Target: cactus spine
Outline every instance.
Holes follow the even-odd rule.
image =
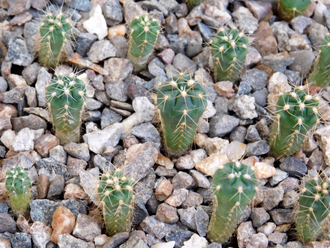
[[[108,235],[112,236],[118,233],[122,232],[126,232],[130,231],[131,223],[132,202],[134,195],[133,186],[133,180],[125,175],[117,169],[114,173],[109,173],[109,172],[102,174],[98,189],[98,194],[100,198],[101,202],[101,207],[106,226],[106,230]]]
[[[277,102],[275,117],[275,120],[272,126],[272,130],[270,136],[270,146],[273,154],[277,157],[281,157],[288,156],[298,151],[301,146],[306,134],[315,124],[319,122],[319,116],[318,107],[319,101],[317,96],[311,96],[305,91],[303,86],[299,86],[295,90],[288,93],[281,94]]]
[[[216,36],[212,39],[211,44],[211,56],[213,61],[214,73],[214,77],[215,81],[235,81],[239,77],[247,55],[247,50],[248,38],[242,33],[235,29],[229,30],[220,29]]]
[[[138,17],[132,20],[130,24],[130,29],[128,53],[127,57],[133,64],[134,72],[139,72],[143,70],[146,66],[148,60],[150,56],[153,52],[155,44],[157,40],[160,30],[160,26],[159,22],[148,15],[143,15],[145,16]]]
[[[80,136],[80,128],[82,116],[83,108],[85,103],[86,97],[86,87],[85,83],[81,80],[75,77],[75,76],[72,72],[69,76],[65,76],[61,75],[52,80],[46,87],[46,96],[51,116],[52,122],[55,128],[56,135],[59,139],[61,144],[66,144],[70,142],[79,142]]]
[[[257,182],[255,174],[251,168],[239,162],[229,162],[218,169],[213,176],[212,185],[214,194],[213,205],[213,211],[209,225],[208,232],[208,237],[212,242],[225,243],[234,231],[238,221],[246,207],[253,198],[257,189]]]
[[[70,46],[72,31],[72,26],[71,20],[65,17],[61,11],[58,11],[58,13],[49,13],[44,16],[42,22],[39,32],[40,37],[39,38],[39,63],[45,67],[54,68],[65,58],[67,53]]]
[[[310,3],[310,0],[279,0],[279,5],[278,3],[279,9],[279,14],[282,19],[288,21],[301,14],[306,10]]]
[[[14,212],[15,216],[21,214],[27,218],[29,204],[31,195],[30,186],[31,188],[31,181],[29,176],[27,172],[20,167],[10,169],[6,173],[6,177],[5,186],[9,193],[9,203],[11,207]]]
[[[330,54],[330,34],[327,34],[321,43],[320,50],[320,52],[313,70],[308,79],[308,82],[313,85],[316,85],[321,87],[325,87],[329,85],[330,81],[330,75],[329,71],[330,61],[330,56],[327,54]]]
[[[164,142],[165,148],[169,155],[178,156],[185,152],[192,143],[197,129],[197,125],[207,105],[205,89],[203,84],[195,81],[190,76],[179,74],[179,75],[168,80],[160,84],[158,88],[157,101],[157,105],[161,115],[162,128],[164,137]]]
[[[304,186],[301,191],[299,198],[298,214],[296,221],[296,228],[300,239],[305,243],[316,240],[321,233],[325,222],[330,213],[330,197],[329,190],[330,180],[327,178],[322,179],[318,176],[314,178],[307,178]]]

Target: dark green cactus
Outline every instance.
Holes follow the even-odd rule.
[[[47,85],[46,92],[46,96],[51,116],[52,122],[55,128],[56,135],[59,139],[61,144],[66,144],[70,142],[74,142],[78,143],[80,138],[80,128],[82,116],[83,108],[85,103],[86,97],[86,87],[85,83],[81,80],[75,77],[76,76],[72,73],[68,76],[64,76],[62,75],[54,79]]]
[[[133,64],[134,72],[139,72],[143,70],[146,66],[148,60],[150,56],[153,52],[155,44],[157,40],[160,30],[160,25],[158,21],[148,15],[142,15],[144,16],[134,18],[130,24],[129,44],[127,57]]]
[[[239,77],[247,55],[247,51],[248,39],[244,34],[235,29],[229,30],[220,29],[216,36],[212,39],[211,44],[211,54],[213,62],[214,72],[214,77],[215,81],[235,81]]]
[[[279,14],[281,18],[282,19],[288,21],[301,14],[306,10],[309,5],[311,1],[309,0],[279,0],[279,5],[278,3],[279,9]]]
[[[205,92],[204,84],[195,81],[189,76],[180,74],[164,82],[158,87],[157,102],[158,109],[160,110],[165,148],[168,154],[174,156],[178,156],[185,152],[192,143],[197,129],[197,125],[207,105],[207,98]]]
[[[11,169],[6,172],[6,177],[5,186],[9,193],[9,203],[16,217],[21,214],[27,218],[31,194],[30,188],[31,186],[31,182],[30,178],[28,174],[24,169],[20,167],[16,167]]]
[[[66,56],[71,44],[72,27],[73,25],[70,19],[65,17],[62,12],[59,11],[58,13],[49,13],[44,16],[42,20],[41,26],[39,30],[39,55],[39,63],[43,66],[51,68],[55,68]]]
[[[318,176],[314,178],[309,178],[305,179],[305,184],[300,193],[299,198],[298,213],[296,221],[296,229],[300,240],[306,243],[316,240],[321,233],[327,218],[330,213],[330,196],[329,192],[330,188],[330,180],[327,178],[322,179]]]
[[[330,75],[329,71],[330,61],[330,34],[327,34],[321,43],[320,50],[318,57],[313,70],[308,79],[309,84],[314,85],[320,86],[321,87],[325,87],[329,85],[330,81]]]
[[[319,116],[318,107],[319,101],[317,96],[311,96],[305,91],[303,85],[290,92],[281,94],[277,102],[275,117],[275,120],[272,126],[272,130],[270,136],[270,145],[273,155],[278,158],[288,156],[298,151],[301,146],[306,134],[315,124],[319,122]]]
[[[214,194],[213,205],[213,210],[208,229],[208,237],[212,242],[225,243],[235,230],[237,224],[245,209],[253,198],[257,189],[257,180],[253,170],[249,167],[239,162],[231,162],[222,166],[213,174],[212,185]]]
[[[189,10],[190,10],[199,5],[204,0],[187,0],[186,3]]]
[[[131,225],[131,217],[134,192],[133,188],[134,184],[132,179],[126,176],[125,176],[121,171],[117,170],[112,173],[104,173],[101,177],[98,189],[98,194],[100,198],[101,202],[101,207],[106,227],[107,234],[111,236],[121,232],[129,232]]]

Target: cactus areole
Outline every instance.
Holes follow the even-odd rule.
[[[279,14],[282,19],[288,21],[299,15],[301,15],[303,11],[305,11],[310,4],[312,2],[309,0],[279,0]]]

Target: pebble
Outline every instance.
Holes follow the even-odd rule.
[[[188,189],[193,187],[194,185],[195,187],[195,182],[193,178],[187,173],[180,171],[173,177],[172,182],[174,189],[178,189],[183,188]]]
[[[111,59],[107,59],[104,63],[104,69],[108,71],[109,75],[104,78],[105,82],[114,82],[120,80],[124,80],[131,74],[133,70],[133,66],[129,59],[123,58],[109,58]]]
[[[11,248],[11,244],[10,241],[4,238],[0,238],[0,246],[3,248]]]
[[[164,243],[159,243],[151,246],[151,248],[173,248],[175,245],[175,241],[172,241]]]
[[[154,216],[150,216],[146,217],[140,225],[141,229],[147,233],[154,235],[156,238],[161,239],[167,234],[173,230],[175,226],[176,225],[172,224],[165,223],[159,220]]]
[[[105,3],[102,7],[102,8],[107,25],[111,27],[118,24],[122,22],[123,19],[122,8],[118,0],[109,0],[105,2]]]
[[[265,187],[262,189],[264,198],[262,205],[263,208],[268,211],[269,210],[273,209],[275,207],[283,200],[284,192],[283,188],[279,186],[275,187],[276,188]]]
[[[75,247],[84,248],[95,248],[95,246],[93,242],[86,242],[80,239],[78,239],[68,234],[63,234],[58,237],[58,244],[59,248]]]
[[[29,231],[30,227],[28,222],[23,215],[20,214],[17,219],[16,224],[19,232],[29,233]]]
[[[328,29],[324,26],[318,23],[314,22],[308,26],[307,29],[307,33],[308,37],[311,42],[313,47],[319,47],[321,43],[324,38],[328,33]]]
[[[47,133],[48,134],[44,134],[37,138],[34,143],[34,149],[43,157],[48,157],[49,155],[49,151],[53,148],[59,145],[59,139],[55,136],[51,134]],[[64,163],[66,162],[65,160]]]
[[[29,53],[27,45],[24,39],[18,37],[10,40],[8,46],[8,50],[6,55],[5,60],[19,66],[26,66],[30,65],[33,61],[33,56]]]
[[[289,174],[284,171],[280,169],[276,168],[276,174],[270,178],[269,178],[268,182],[269,182],[271,186],[275,186],[281,182],[289,176]]]
[[[117,52],[117,49],[113,46],[109,40],[101,40],[94,43],[93,44],[87,54],[89,59],[94,63],[98,63],[110,57],[115,57]]]
[[[296,191],[292,190],[287,192],[284,195],[283,200],[281,204],[284,208],[293,208],[295,207],[297,203],[299,198],[299,194]]]
[[[232,98],[235,94],[235,92],[233,88],[233,83],[229,81],[222,81],[215,84],[214,83],[214,88],[220,97],[221,96],[228,98]]]
[[[32,247],[31,235],[26,233],[23,233],[17,232],[11,236],[10,239],[12,247],[13,248],[28,248]]]
[[[37,93],[38,105],[40,107],[46,107],[46,85],[51,82],[52,77],[51,76],[47,71],[45,68],[41,68],[38,73],[37,80],[35,87]]]
[[[70,142],[63,147],[66,152],[70,155],[76,158],[82,159],[86,161],[89,161],[90,157],[88,146],[88,144],[83,143],[77,144],[79,143]]]
[[[261,226],[270,219],[270,216],[264,208],[253,208],[251,213],[251,217],[253,224],[254,227],[259,227]]]
[[[50,238],[53,243],[57,244],[59,235],[65,234],[69,234],[72,232],[75,225],[75,217],[71,211],[67,208],[62,206],[59,206],[54,213],[52,218],[52,222],[51,225],[53,229],[53,231]]]
[[[15,233],[16,231],[16,224],[14,220],[9,214],[5,213],[0,213],[0,223],[1,221],[2,225],[0,225],[0,233],[6,233],[4,232]]]
[[[245,3],[246,5],[255,17],[259,20],[263,19],[264,18],[269,14],[270,14],[272,10],[272,6],[271,3],[267,2],[250,1],[246,1]],[[259,25],[260,27],[260,22]]]
[[[45,248],[50,239],[52,233],[52,229],[48,226],[47,227],[44,223],[37,221],[33,223],[29,230],[30,235],[31,234],[33,242],[37,247],[41,248]]]
[[[146,122],[132,128],[131,130],[131,134],[132,134],[138,138],[144,143],[148,141],[154,142],[158,150],[159,148],[160,150],[161,142],[161,138],[157,128],[149,122]]]
[[[168,180],[162,180],[158,185],[156,189],[155,190],[155,196],[158,201],[163,201],[171,195],[173,187],[170,181]]]
[[[129,233],[127,232],[123,232],[116,234],[111,237],[110,238],[104,245],[103,247],[106,248],[115,248],[127,241],[129,237]],[[98,236],[94,239],[95,245],[97,245],[96,239],[101,236]]]
[[[244,239],[244,247],[248,248],[252,248],[256,247],[261,248],[267,248],[269,240],[267,238],[265,234],[261,233],[256,233],[258,234],[254,234],[250,237],[246,239]]]
[[[193,248],[197,247],[202,248],[207,248],[208,244],[208,242],[205,238],[198,236],[200,235],[194,234],[193,234],[189,240],[184,242],[182,248]]]
[[[241,80],[246,82],[252,87],[253,91],[261,90],[262,89],[266,87],[268,80],[268,74],[265,72],[258,69],[249,69],[251,70],[247,70],[241,77]]]
[[[276,224],[272,222],[268,222],[263,225],[257,228],[257,230],[260,234],[260,232],[265,234],[267,236],[274,232],[276,228]]]
[[[16,135],[12,141],[11,144],[13,150],[17,152],[28,151],[32,151],[34,148],[34,140],[36,139],[36,135],[37,133],[33,130],[29,128],[26,127],[26,128],[21,129]]]
[[[291,25],[293,29],[301,34],[304,32],[305,28],[311,24],[313,22],[311,18],[306,17],[303,15],[299,15],[291,20]]]
[[[172,224],[176,223],[179,219],[176,208],[169,205],[165,203],[163,203],[158,206],[156,214],[156,218],[166,223]]]
[[[203,203],[203,198],[200,194],[193,191],[189,191],[187,197],[182,204],[183,209],[184,208],[187,208],[197,206]]]
[[[89,242],[93,241],[96,236],[101,235],[101,226],[99,222],[92,217],[84,214],[79,213],[77,217],[76,223],[72,234],[76,237],[84,240],[88,242]]]
[[[147,244],[141,239],[137,236],[136,235],[132,235],[128,240],[128,241],[121,245],[120,244],[120,248],[129,248],[133,247],[138,248],[148,248]]]
[[[250,221],[246,221],[248,222],[243,222],[238,226],[237,231],[237,235],[238,247],[244,247],[244,240],[250,237],[254,234],[256,233],[252,225],[252,222]]]
[[[287,243],[288,237],[286,233],[276,232],[275,232],[273,233],[268,236],[268,240],[270,243],[279,244],[283,245]]]
[[[324,156],[324,160],[327,166],[329,166],[330,164],[330,128],[329,126],[325,126],[325,127],[318,129],[314,134],[314,136],[319,143],[320,148],[323,152]]]
[[[189,72],[191,74],[193,74],[197,69],[197,64],[192,60],[188,58],[188,57],[181,53],[177,53],[179,54],[176,54],[173,60],[173,65],[177,71],[185,73]]]
[[[210,121],[210,127],[209,136],[212,137],[223,137],[228,134],[236,127],[239,125],[239,119],[235,117],[230,115],[225,114],[223,115],[217,115],[213,117]]]
[[[247,150],[246,156],[258,156],[266,154],[269,152],[270,148],[267,142],[268,141],[262,140],[261,141],[251,142],[253,143],[248,143],[246,147],[246,152]]]
[[[191,176],[192,176],[196,183],[198,187],[204,188],[208,188],[210,187],[210,183],[208,179],[201,173],[195,170],[190,170],[190,172],[189,172]]]
[[[24,88],[20,87],[16,87],[2,94],[3,97],[2,102],[5,103],[17,103],[23,99],[25,91]]]
[[[172,194],[165,200],[165,203],[174,207],[179,207],[186,199],[188,195],[188,190],[184,188],[180,188],[178,189],[174,189]]]
[[[38,199],[42,199],[46,198],[48,192],[49,186],[49,180],[48,176],[44,174],[40,174],[38,178],[37,187],[38,196],[37,197]]]
[[[255,39],[253,45],[259,52],[260,53],[262,57],[272,54],[276,54],[277,52],[277,42],[273,31],[268,22],[262,21],[259,24],[258,30],[252,35]]]
[[[286,172],[291,176],[297,177],[301,177],[307,173],[307,167],[304,163],[297,159],[292,157],[286,157],[280,165],[280,169]]]
[[[63,176],[64,175],[56,175],[50,180],[49,185],[49,187],[47,197],[49,199],[55,198],[59,197],[62,193],[64,189],[65,180]]]
[[[108,33],[106,21],[102,13],[102,10],[100,5],[96,4],[90,12],[90,18],[87,20],[83,22],[83,26],[88,32],[93,34],[93,33],[97,35],[99,40],[101,40],[105,37],[106,37]]]
[[[89,201],[89,197],[88,196],[85,192],[82,187],[76,184],[70,183],[68,183],[65,187],[64,200],[69,199],[73,197],[74,198],[78,200],[82,200]]]

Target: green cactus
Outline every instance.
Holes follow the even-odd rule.
[[[253,198],[257,190],[257,180],[253,170],[249,167],[239,162],[229,162],[218,169],[213,175],[212,184],[214,194],[213,205],[213,210],[208,229],[208,237],[212,242],[225,243],[235,230],[237,224],[245,209]]]
[[[321,233],[327,218],[330,213],[330,196],[329,192],[330,188],[330,182],[329,178],[322,179],[318,176],[314,178],[305,178],[305,184],[300,193],[299,198],[298,213],[296,221],[296,229],[300,240],[306,243],[316,240]]]
[[[279,0],[278,6],[279,12],[281,19],[288,21],[301,14],[305,11],[310,4],[311,1],[309,0]]]
[[[6,177],[5,186],[9,193],[9,203],[16,217],[20,214],[27,217],[28,213],[28,209],[31,195],[30,186],[31,188],[31,182],[30,178],[28,174],[24,169],[20,167],[16,167],[11,169],[6,172]]]
[[[239,77],[247,55],[247,51],[248,39],[244,34],[235,29],[229,30],[225,30],[221,28],[219,32],[216,35],[211,41],[211,56],[213,61],[214,73],[214,77],[215,81],[235,81]]]
[[[62,12],[58,11],[57,13],[48,13],[43,17],[40,29],[39,30],[39,44],[38,48],[39,56],[39,62],[42,66],[51,68],[55,68],[67,55],[67,53],[71,45],[72,27],[73,25],[70,19],[65,17]]]
[[[203,0],[187,0],[186,3],[189,10],[190,10],[202,3]]]
[[[46,98],[48,103],[48,107],[50,111],[52,122],[55,128],[55,132],[60,141],[62,145],[66,144],[70,142],[74,142],[78,143],[80,139],[80,128],[83,110],[86,98],[86,87],[85,83],[81,80],[75,77],[75,76],[72,72],[69,76],[65,76],[61,75],[52,80],[46,87]]]
[[[203,84],[195,81],[189,76],[180,73],[179,75],[168,80],[160,84],[158,88],[157,101],[157,106],[160,111],[165,148],[168,154],[174,156],[178,156],[185,152],[192,143],[197,129],[197,125],[207,105],[207,99],[204,86]]]
[[[330,34],[327,34],[321,43],[319,56],[318,57],[313,70],[308,79],[308,82],[312,85],[316,85],[321,87],[325,87],[329,85],[330,81],[330,75],[329,71],[330,61]]]
[[[153,52],[155,44],[157,40],[160,30],[160,25],[158,21],[148,15],[142,15],[144,16],[134,18],[130,24],[129,44],[127,57],[133,64],[134,72],[139,72],[143,70],[146,66],[148,60],[150,56]]]
[[[111,173],[107,172],[102,175],[98,188],[98,194],[100,198],[101,202],[101,207],[106,227],[107,234],[111,236],[121,232],[129,232],[131,225],[131,217],[134,194],[133,188],[134,184],[132,179],[126,176],[120,171],[116,170],[115,172]]]
[[[269,142],[273,155],[278,158],[288,156],[298,151],[301,146],[306,134],[315,124],[319,122],[319,116],[318,107],[319,101],[317,96],[311,96],[305,91],[303,86],[301,86],[288,93],[281,94],[277,102],[275,117],[275,120],[273,124]]]

